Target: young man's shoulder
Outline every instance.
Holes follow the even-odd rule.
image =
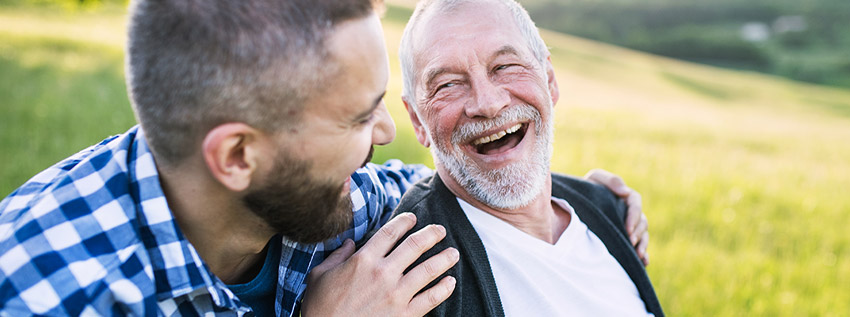
[[[109,144],[118,137],[111,137],[60,162],[35,176],[0,203],[0,270],[4,290],[0,295],[0,302],[4,303],[4,311],[27,311],[39,314],[79,315],[94,302],[105,302],[101,297],[112,293],[115,284],[130,283],[134,289],[141,287],[144,280],[150,281],[144,271],[143,259],[138,258],[144,249],[134,225],[134,204],[126,190],[119,190],[115,187],[128,186],[120,173],[101,173],[113,159]],[[104,179],[104,174],[113,176]],[[113,184],[123,181],[123,185]]]
[[[564,174],[552,173],[553,192],[553,196],[560,198],[567,198],[572,195],[579,195],[588,200],[603,211],[610,210],[620,211],[625,209],[625,203],[610,190],[603,185],[587,181],[587,180]]]

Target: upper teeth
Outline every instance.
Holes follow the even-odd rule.
[[[500,139],[506,135],[513,133],[520,129],[521,125],[519,123],[507,129],[478,139],[472,142],[473,145],[478,145],[487,143],[495,141]]]

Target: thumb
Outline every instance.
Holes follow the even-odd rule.
[[[341,247],[335,250],[321,263],[314,268],[311,272],[316,274],[314,275],[321,275],[325,272],[332,269],[337,266],[345,262],[355,251],[355,246],[354,242],[350,239],[346,239]]]

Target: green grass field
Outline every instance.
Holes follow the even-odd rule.
[[[850,213],[850,91],[809,85],[752,73],[716,69],[665,59],[559,34],[543,32],[552,52],[562,96],[557,107],[554,170],[579,175],[596,166],[618,173],[642,193],[652,233],[650,274],[667,314],[675,316],[850,316]],[[69,14],[44,10],[0,8],[0,191],[4,197],[38,171],[109,135],[121,133],[135,124],[123,83],[122,57],[124,10],[107,9],[92,13]],[[408,12],[391,6],[384,19],[392,72],[387,102],[399,128],[396,142],[377,151],[374,162],[398,157],[408,162],[432,165],[429,153],[416,142],[400,99],[400,77],[395,52]]]

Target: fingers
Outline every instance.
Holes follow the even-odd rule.
[[[639,241],[644,235],[644,234],[648,232],[648,221],[645,215],[641,215],[639,219],[640,220],[633,230],[633,231],[630,235],[630,239],[633,246],[637,247]]]
[[[626,185],[622,178],[612,173],[602,169],[591,169],[585,176],[585,179],[603,185],[616,194],[621,197],[627,196],[633,191],[628,187]]]
[[[429,283],[444,273],[449,269],[456,264],[459,259],[459,253],[457,249],[453,248],[447,248],[438,254],[433,256],[415,267],[406,274],[404,276],[401,282],[404,288],[413,293],[417,293]]]
[[[341,247],[335,250],[320,264],[314,269],[319,268],[324,266],[333,267],[343,263],[345,261],[355,252],[355,243],[350,239],[346,239]]]
[[[435,285],[429,289],[419,294],[412,299],[409,306],[409,315],[416,316],[423,316],[448,298],[453,292],[456,285],[456,281],[454,277],[448,276],[442,279]]]
[[[311,279],[323,275],[327,271],[342,264],[349,258],[350,258],[355,251],[355,243],[350,239],[346,239],[341,247],[335,250],[320,264],[313,268],[308,276]]]
[[[648,247],[649,241],[649,235],[648,231],[643,233],[643,235],[637,248],[638,254],[640,258],[644,265],[644,266],[648,266],[649,264],[649,255],[647,247]]]
[[[647,222],[646,216],[642,213],[642,197],[637,191],[631,191],[631,193],[627,198],[627,215],[625,224],[628,235],[629,234],[632,245],[636,245],[637,241],[641,234],[641,230],[637,230],[640,224],[643,223],[644,227],[644,231],[646,230]]]
[[[359,251],[370,256],[378,257],[385,257],[399,239],[415,225],[416,221],[416,216],[411,213],[402,213],[392,219],[378,230]]]
[[[648,221],[645,215],[642,215],[639,223],[635,229],[634,233],[631,234],[632,243],[635,247],[637,253],[639,257],[646,267],[649,263],[649,256],[647,250],[649,243]],[[634,238],[639,236],[639,239]]]
[[[645,266],[649,264],[649,256],[647,250],[649,241],[648,224],[648,220],[646,216],[642,211],[642,198],[639,193],[626,186],[624,181],[620,177],[602,169],[593,169],[585,175],[585,179],[603,185],[620,197],[626,199],[627,207],[627,213],[625,223],[626,229],[631,243],[635,248],[641,260]]]
[[[446,236],[446,232],[444,227],[440,225],[429,225],[408,236],[387,258],[392,265],[404,269],[409,266],[424,253],[432,247]]]

